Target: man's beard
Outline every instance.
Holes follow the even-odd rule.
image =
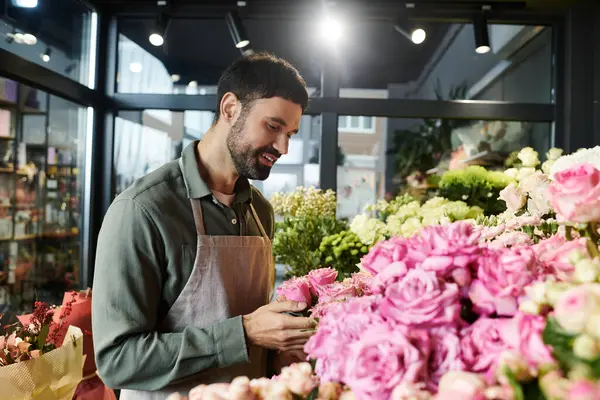
[[[243,133],[246,117],[243,111],[240,116],[230,130],[226,142],[232,160],[239,175],[247,179],[258,180],[263,180],[267,179],[272,168],[262,164],[259,160],[262,153],[270,153],[279,156],[279,152],[269,146],[263,147],[258,149],[254,149],[248,144],[244,142],[244,133]]]

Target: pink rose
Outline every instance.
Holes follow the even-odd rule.
[[[590,164],[577,164],[567,169],[554,174],[553,181],[550,185],[548,192],[551,204],[558,215],[568,221],[580,223],[585,223],[600,220],[600,171]]]
[[[525,195],[521,189],[516,186],[514,182],[511,183],[499,192],[499,199],[505,201],[506,205],[509,210],[515,212],[520,210],[525,204],[527,199]]]
[[[373,294],[372,287],[373,275],[367,272],[359,272],[357,273],[353,273],[351,278],[351,282],[356,288],[359,296],[368,296]]]
[[[393,262],[386,267],[377,275],[373,278],[371,288],[374,293],[380,294],[384,293],[387,287],[398,282],[404,278],[408,271],[408,269],[405,263],[400,261],[395,261],[397,262]]]
[[[518,306],[518,298],[524,295],[524,287],[534,280],[536,272],[535,256],[533,251],[527,247],[506,249],[489,249],[478,261],[477,279],[473,282],[469,290],[469,297],[473,303],[475,311],[483,315],[490,315],[495,313],[501,316],[510,316],[516,313]]]
[[[532,247],[537,256],[539,261],[544,267],[546,274],[555,276],[560,280],[569,280],[575,267],[570,263],[569,259],[575,251],[580,252],[587,255],[586,238],[579,238],[574,240],[568,241],[563,237],[559,235],[553,235],[553,236],[540,242]]]
[[[378,274],[382,270],[394,261],[402,261],[406,255],[407,250],[406,247],[405,240],[398,238],[391,238],[393,239],[379,242],[372,247],[368,254],[361,259],[361,265],[366,271],[374,275]]]
[[[291,301],[302,302],[306,303],[309,306],[312,302],[312,297],[311,297],[308,279],[303,277],[301,278],[293,278],[284,282],[277,290],[277,295]]]
[[[504,342],[524,356],[531,366],[535,368],[548,364],[556,363],[552,357],[550,348],[544,344],[542,337],[542,333],[546,325],[545,317],[519,312],[513,318],[506,321],[502,326],[501,334]]]
[[[357,296],[356,289],[353,285],[336,282],[331,284],[317,287],[318,292],[317,293],[320,302],[341,301],[346,300],[353,297]]]
[[[407,336],[408,331],[382,324],[366,329],[359,341],[350,345],[350,351],[347,361],[345,382],[359,398],[378,399],[388,399],[395,387],[404,382],[412,383],[420,380],[427,369],[426,359],[420,349],[421,343],[416,344]]]
[[[485,400],[484,392],[486,387],[486,384],[481,375],[462,371],[450,371],[443,376],[440,382],[438,394],[435,398],[437,400]]]
[[[481,231],[468,222],[462,221],[444,225],[429,226],[422,229],[419,234],[414,236],[410,239],[409,250],[404,261],[409,269],[420,267],[425,270],[435,272],[439,277],[452,280],[462,287],[467,286],[471,280],[469,266],[477,257],[479,250],[478,242]]]
[[[463,361],[462,361],[460,340],[456,332],[456,328],[435,328],[429,333],[431,334],[432,352],[429,360],[430,382],[429,389],[436,390],[439,382],[443,375],[450,371],[458,371],[466,369]]]
[[[385,317],[405,325],[413,327],[429,327],[455,323],[460,317],[459,291],[457,284],[446,283],[433,273],[419,269],[413,269],[400,281],[387,287],[380,306],[381,314]]]
[[[591,400],[596,400],[600,399],[600,387],[597,383],[586,380],[580,380],[568,384],[566,399]]]
[[[312,294],[316,296],[318,292],[318,288],[322,286],[328,285],[335,282],[337,277],[338,273],[335,269],[329,268],[323,268],[310,271],[307,276],[309,282],[311,295]]]
[[[559,324],[568,332],[575,334],[583,332],[588,320],[591,315],[595,314],[600,307],[600,285],[596,284],[581,284],[570,289],[559,298],[554,308],[554,316]]]
[[[327,313],[319,322],[319,326],[316,333],[312,336],[304,347],[304,351],[313,359],[317,359],[315,371],[324,381],[344,382],[347,355],[350,344],[356,342],[361,338],[368,327],[376,325],[385,324],[383,317],[377,312],[379,299],[372,296],[352,299],[344,303],[336,303],[330,307]]]
[[[285,385],[291,392],[300,396],[303,398],[309,395],[319,384],[319,380],[313,373],[310,364],[306,362],[294,364],[283,368],[277,380]]]
[[[461,331],[461,346],[463,359],[468,369],[474,372],[487,373],[495,363],[502,352],[508,349],[508,345],[504,340],[501,333],[506,320],[502,319],[493,319],[480,317],[476,322]]]

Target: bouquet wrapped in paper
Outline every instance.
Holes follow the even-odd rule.
[[[61,312],[61,316],[57,322],[54,321],[55,308],[45,303],[36,302],[33,314],[27,319],[21,318],[22,323],[17,323],[4,327],[4,331],[0,336],[0,388],[2,388],[2,400],[71,400],[77,388],[83,377],[83,367],[85,359],[83,352],[83,332],[79,327],[64,325],[64,316],[69,313]]]
[[[81,381],[84,361],[83,352],[83,332],[78,328],[70,325],[61,346],[43,354],[37,350],[33,350],[27,360],[0,367],[0,386],[2,390],[2,399],[7,400],[71,400],[77,387]],[[1,351],[17,355],[28,344],[12,335],[2,343],[6,337],[0,337],[0,349],[5,348]]]

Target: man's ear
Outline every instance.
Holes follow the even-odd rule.
[[[231,92],[227,92],[223,97],[220,104],[220,112],[221,118],[224,118],[226,122],[230,122],[234,121],[238,112],[241,107],[240,102],[238,98],[235,94]]]

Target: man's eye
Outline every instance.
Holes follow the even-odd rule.
[[[268,128],[274,131],[278,130],[278,127],[271,124],[267,124]]]

